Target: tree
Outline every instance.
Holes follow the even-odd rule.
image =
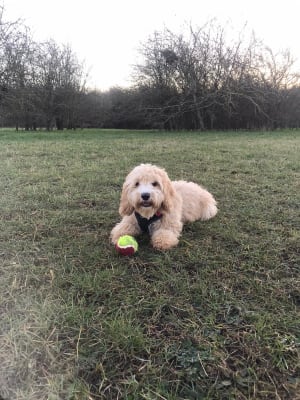
[[[55,124],[57,129],[61,130],[66,126],[69,128],[75,128],[78,123],[77,118],[79,111],[80,100],[85,89],[85,83],[83,67],[79,62],[69,46],[60,46],[52,40],[40,44],[37,60],[37,69],[38,73],[37,92],[39,98],[39,102],[45,121],[46,129],[51,130]]]
[[[52,129],[55,125],[59,130],[65,127],[74,128],[78,123],[79,109],[85,89],[85,76],[83,66],[69,46],[59,45],[52,40],[42,43],[35,43],[31,36],[30,30],[19,21],[11,23],[3,21],[3,6],[0,10],[0,104],[6,123],[14,123],[16,127],[23,126],[27,129],[36,129],[37,125]]]
[[[18,127],[19,121],[24,120],[28,121],[33,110],[32,97],[32,92],[30,89],[32,86],[32,79],[31,62],[33,54],[32,42],[29,30],[19,21],[13,22],[5,22],[3,19],[3,6],[0,10],[0,86],[1,90],[0,103],[2,110],[6,117],[12,119]]]
[[[169,129],[195,129],[232,128],[277,127],[283,118],[278,111],[283,109],[287,87],[298,82],[299,77],[292,72],[293,60],[288,51],[276,55],[253,35],[245,35],[245,28],[236,36],[236,40],[229,40],[226,30],[213,21],[198,29],[189,26],[187,34],[175,34],[168,30],[157,32],[144,43],[140,50],[145,62],[135,67],[138,88],[149,97],[144,110],[154,124],[160,124]]]

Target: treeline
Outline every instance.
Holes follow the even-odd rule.
[[[2,12],[0,18],[0,123],[4,126],[28,129],[73,129],[80,127],[183,130],[226,129],[272,129],[284,127],[300,127],[300,77],[294,70],[294,61],[288,50],[276,54],[253,35],[247,37],[244,30],[235,41],[228,39],[225,29],[212,22],[197,30],[190,27],[187,34],[175,34],[168,30],[154,33],[140,48],[141,63],[133,68],[133,85],[129,88],[113,88],[105,92],[87,90],[86,75],[83,66],[69,46],[59,45],[51,40],[44,43],[37,43],[32,39],[29,29],[19,22],[10,23],[4,22]]]
[[[85,94],[85,78],[83,66],[79,61],[69,46],[59,45],[52,40],[43,43],[39,43],[33,40],[29,29],[19,21],[6,23],[3,19],[3,9],[0,8],[0,122],[2,126],[16,126],[16,128],[35,129],[42,127],[48,130],[55,128],[59,129],[76,127],[80,123],[79,117],[82,98]]]

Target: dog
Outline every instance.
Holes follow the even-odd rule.
[[[196,183],[181,180],[177,181],[171,181],[163,168],[150,164],[141,164],[133,169],[127,176],[123,185],[119,209],[122,220],[111,230],[111,240],[113,244],[116,244],[119,238],[124,235],[136,236],[144,232],[149,233],[153,247],[160,250],[166,250],[178,245],[184,222],[193,222],[197,220],[207,220],[215,216],[218,210],[216,201],[211,193]]]

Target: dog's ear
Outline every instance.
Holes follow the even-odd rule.
[[[128,198],[128,193],[129,187],[128,182],[125,181],[125,183],[123,185],[120,202],[119,211],[119,212],[122,217],[127,215],[131,215],[133,213],[134,209],[134,207],[129,203]]]
[[[164,200],[162,204],[162,208],[166,211],[168,212],[176,205],[174,204],[175,200],[176,194],[171,182],[167,174],[164,171],[164,174],[162,184],[163,184],[162,187],[164,195]]]

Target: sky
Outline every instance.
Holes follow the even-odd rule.
[[[84,61],[85,68],[89,71],[88,86],[92,89],[106,90],[114,86],[128,86],[131,82],[132,66],[138,62],[138,50],[141,44],[156,30],[162,30],[166,27],[176,33],[182,32],[187,23],[195,27],[199,27],[214,18],[223,25],[228,24],[238,33],[246,23],[249,30],[254,30],[257,36],[261,39],[275,51],[289,48],[300,65],[300,27],[299,22],[300,0],[250,0],[127,0],[2,0],[5,8],[4,19],[8,21],[13,21],[20,18],[30,27],[36,41],[52,39],[59,43],[69,44],[80,61]]]

